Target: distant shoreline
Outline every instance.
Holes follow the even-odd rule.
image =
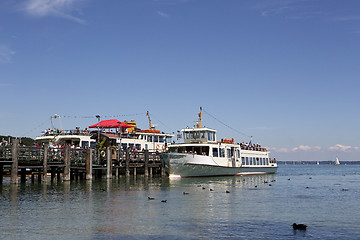
[[[318,161],[319,163],[319,165],[325,165],[334,164],[334,161],[326,160],[279,160],[276,162],[280,165],[291,164],[302,165],[300,164],[309,165],[316,165]],[[360,164],[360,160],[342,160],[341,163],[341,165],[358,165]]]

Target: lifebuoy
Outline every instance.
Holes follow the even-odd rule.
[[[105,151],[103,149],[100,153],[102,157],[105,157]]]
[[[166,148],[164,144],[162,147],[163,152],[164,151],[165,151]]]
[[[157,151],[158,150],[160,149],[160,145],[157,144],[156,147]]]

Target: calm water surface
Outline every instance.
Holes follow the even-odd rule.
[[[325,165],[280,165],[277,174],[273,175],[212,178],[196,178],[169,180],[168,178],[145,178],[141,176],[108,180],[83,181],[66,183],[33,184],[29,183],[12,186],[7,182],[0,186],[0,227],[1,239],[175,239],[360,239],[360,165],[343,165],[339,166]],[[294,222],[308,224],[308,231],[294,231],[291,226]],[[148,196],[155,199],[148,201]],[[167,199],[166,203],[160,202]]]

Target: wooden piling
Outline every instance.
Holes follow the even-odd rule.
[[[38,178],[38,183],[39,183],[43,182],[41,180],[42,173],[41,175],[41,171],[42,170],[38,169],[38,174],[37,172]]]
[[[137,171],[137,168],[135,167],[134,166],[133,174],[136,178]]]
[[[118,165],[115,169],[115,178],[118,179],[119,177],[119,169]]]
[[[160,166],[161,170],[161,177],[164,177],[165,175],[165,165],[163,164]]]
[[[43,164],[42,175],[42,182],[45,183],[47,182],[47,175],[48,171],[47,170],[48,154],[49,147],[47,143],[46,145],[45,143],[44,148]]]
[[[27,182],[26,181],[26,168],[21,168],[21,178],[20,182],[23,183]]]
[[[86,157],[86,161],[85,165],[86,163],[85,169],[86,167],[86,180],[92,180],[92,161],[93,153],[93,149],[88,148],[87,151]]]
[[[63,180],[66,181],[70,181],[70,147],[69,145],[65,145],[64,152],[65,150],[64,155],[64,162],[65,166],[64,169],[64,173],[63,171],[64,175]]]
[[[10,183],[13,184],[18,184],[18,169],[19,151],[19,139],[13,139],[12,142],[12,157],[11,174],[11,178]]]
[[[53,183],[56,176],[56,168],[55,167],[51,167],[50,172],[51,170],[51,183],[52,181]]]
[[[111,150],[109,147],[107,150],[107,158],[106,173],[106,177],[107,179],[111,179],[112,177],[112,163]]]
[[[59,169],[57,169],[57,181],[60,182],[61,180],[61,173]]]
[[[128,178],[130,175],[130,165],[129,167],[130,163],[130,149],[127,149],[126,151],[125,166],[125,174]]]
[[[4,165],[0,164],[0,184],[2,184],[3,180],[3,166]]]
[[[146,150],[144,152],[144,176],[147,177],[148,177],[149,173],[149,170],[148,172],[149,168],[148,166],[149,160],[149,152],[150,151]]]

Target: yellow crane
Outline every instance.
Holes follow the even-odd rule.
[[[148,110],[146,115],[148,116],[149,124],[149,130],[152,130],[151,120],[150,117],[149,112]]]

